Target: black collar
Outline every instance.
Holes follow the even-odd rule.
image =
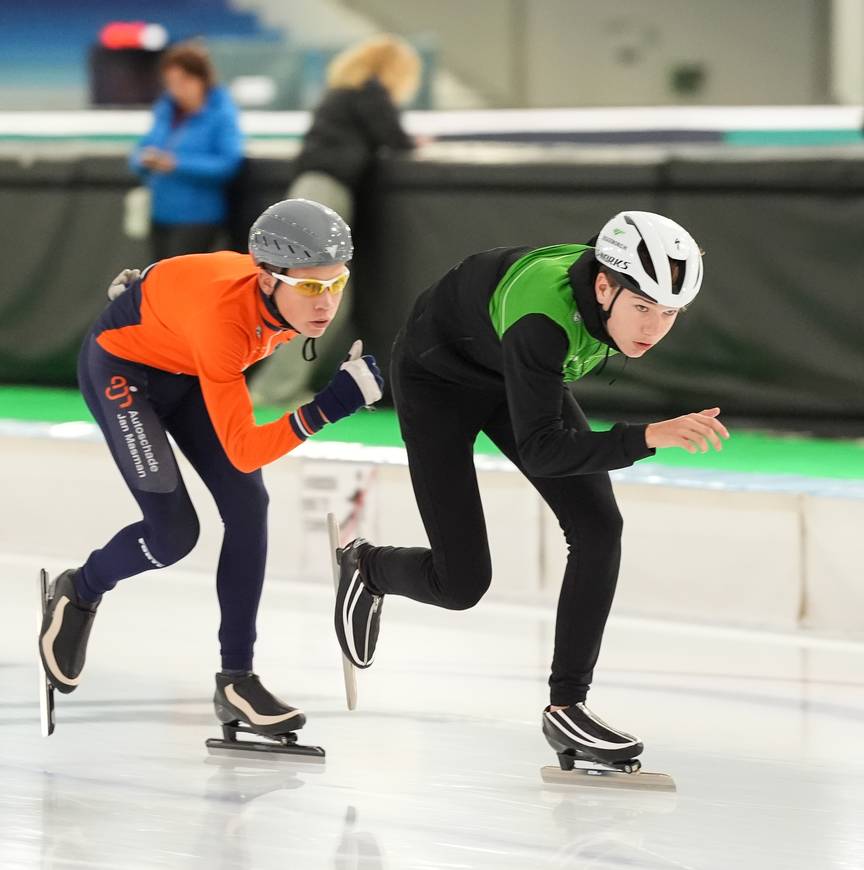
[[[263,303],[267,311],[274,319],[276,323],[269,322],[266,318],[262,318],[265,325],[272,330],[277,331],[287,329],[297,332],[294,328],[280,313],[271,295],[266,294],[259,286],[259,293]]]
[[[576,262],[572,264],[568,271],[568,277],[577,307],[587,330],[592,337],[616,351],[620,351],[607,331],[602,309],[596,299],[594,287],[595,278],[598,272],[597,262],[592,249],[583,253]]]

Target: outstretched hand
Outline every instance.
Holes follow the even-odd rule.
[[[657,448],[678,447],[686,450],[692,454],[699,452],[706,453],[711,445],[717,451],[722,450],[722,440],[730,437],[728,429],[717,419],[721,409],[716,407],[696,413],[692,413],[668,420],[650,424],[646,428],[645,436],[646,444],[649,448]]]

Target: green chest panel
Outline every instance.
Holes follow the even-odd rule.
[[[560,326],[567,334],[568,350],[562,365],[562,377],[565,382],[575,381],[587,374],[608,354],[617,353],[590,335],[583,322],[574,298],[568,275],[569,267],[591,248],[584,245],[558,245],[533,250],[515,262],[507,271],[490,299],[489,311],[493,326],[500,341],[509,328],[523,317],[532,314],[544,315]]]

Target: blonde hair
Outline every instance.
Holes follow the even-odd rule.
[[[407,102],[415,95],[420,84],[421,62],[417,51],[404,40],[389,34],[382,34],[368,39],[342,52],[331,61],[327,71],[327,85],[332,88],[360,88],[373,78],[377,78],[389,93],[394,103],[399,104]]]

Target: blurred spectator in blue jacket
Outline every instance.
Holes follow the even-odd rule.
[[[153,261],[184,254],[204,252],[211,250],[227,218],[227,187],[243,161],[243,140],[235,107],[227,89],[216,84],[213,66],[206,48],[195,41],[175,44],[163,56],[159,67],[166,93],[154,104],[152,129],[139,142],[130,158],[130,165],[151,191],[151,236]]]
[[[298,173],[288,192],[288,197],[313,200],[331,208],[350,224],[354,224],[355,200],[377,155],[383,150],[411,150],[419,142],[406,133],[400,121],[399,108],[413,99],[419,87],[422,69],[420,57],[410,44],[393,35],[383,34],[369,38],[337,55],[328,67],[326,93],[314,112],[295,164]],[[312,353],[315,366],[304,366],[300,357],[300,343],[289,343],[258,367],[252,382],[252,397],[258,404],[301,404],[312,389],[322,386],[319,382],[328,366],[336,366],[355,336],[350,324],[351,288],[350,282],[335,319]]]

